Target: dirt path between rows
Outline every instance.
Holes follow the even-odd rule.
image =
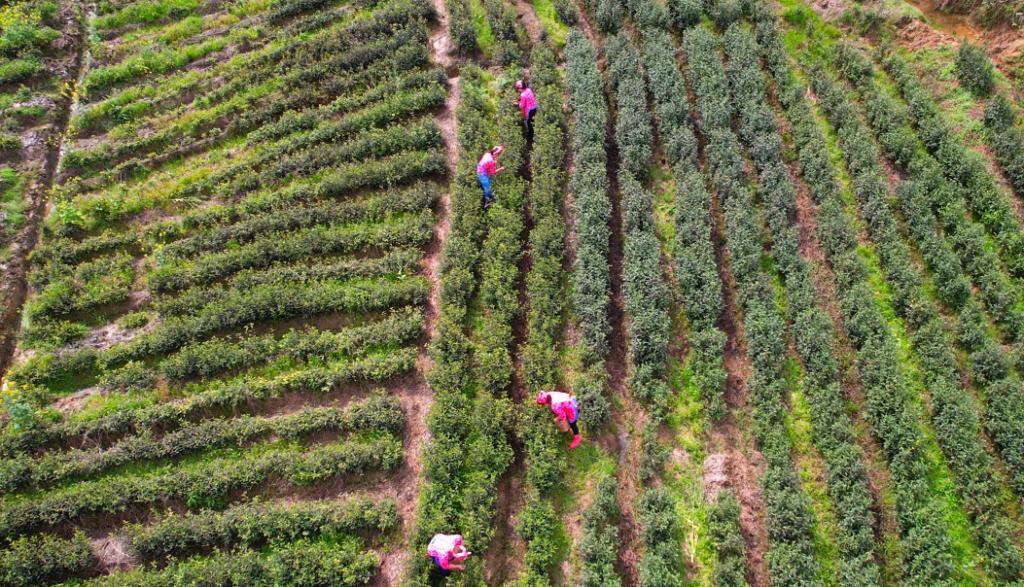
[[[63,146],[70,119],[74,96],[84,74],[86,61],[87,35],[86,11],[84,4],[77,6],[81,14],[65,14],[69,27],[63,32],[68,35],[70,43],[66,50],[71,55],[68,77],[63,81],[71,87],[62,92],[55,106],[54,121],[44,140],[46,147],[39,178],[30,191],[31,205],[25,220],[26,224],[11,246],[9,259],[1,268],[0,301],[0,374],[9,371],[17,344],[17,335],[20,327],[22,311],[28,292],[27,275],[30,265],[29,257],[39,242],[48,204],[48,196],[54,181],[63,151]]]
[[[450,190],[445,190],[438,206],[439,221],[434,228],[434,234],[422,261],[422,271],[432,284],[425,311],[427,338],[420,346],[416,372],[409,385],[396,394],[401,397],[407,423],[403,445],[406,451],[404,464],[387,483],[385,493],[396,500],[402,521],[402,539],[399,545],[383,557],[380,572],[376,575],[373,585],[383,587],[392,587],[403,584],[410,559],[414,555],[410,541],[415,521],[416,507],[419,489],[423,483],[420,450],[429,437],[426,420],[434,397],[424,377],[432,365],[428,352],[429,341],[436,335],[440,306],[440,265],[443,246],[450,231]],[[430,36],[431,59],[449,73],[449,91],[444,107],[434,115],[444,135],[449,167],[449,179],[454,180],[458,151],[456,111],[460,101],[457,64],[452,55],[454,47],[448,36],[448,17],[444,0],[434,0],[439,19]]]

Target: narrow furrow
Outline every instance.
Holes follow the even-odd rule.
[[[64,154],[71,114],[87,65],[88,40],[87,35],[88,6],[84,1],[74,0],[70,3],[71,21],[65,33],[70,39],[63,49],[71,56],[71,65],[66,78],[59,83],[65,87],[56,103],[54,118],[43,139],[45,149],[38,177],[28,196],[30,203],[25,226],[16,237],[8,258],[3,263],[0,290],[0,373],[7,373],[12,364],[22,320],[22,309],[28,296],[28,285],[27,280],[31,265],[30,256],[39,243],[53,185]]]

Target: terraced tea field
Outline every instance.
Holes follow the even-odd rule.
[[[613,587],[750,586],[995,586],[1024,582],[1024,202],[1024,122],[1008,59],[993,67],[985,48],[943,36],[895,0],[822,7],[795,0],[362,0],[346,4],[324,0],[25,0],[0,8],[0,370],[0,586],[220,586],[489,585]],[[578,398],[583,443],[574,450],[535,396],[557,388]],[[425,551],[436,533],[461,533],[470,552],[466,570],[445,579]],[[494,205],[484,208],[476,164],[499,144]],[[526,80],[540,105],[528,131],[515,81]]]

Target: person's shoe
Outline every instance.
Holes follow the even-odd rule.
[[[570,449],[574,449],[578,447],[582,440],[582,439],[581,435],[575,435],[570,445]]]
[[[491,200],[485,200],[484,205],[484,209],[487,210],[492,206],[493,201]]]

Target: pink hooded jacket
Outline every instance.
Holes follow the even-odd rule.
[[[568,393],[554,391],[552,392],[547,392],[552,410],[559,419],[572,422],[576,420],[578,416],[578,409],[575,399]]]
[[[452,559],[461,560],[454,552],[455,547],[463,544],[463,537],[460,535],[453,535],[437,534],[432,539],[428,545],[427,550],[428,555],[436,558],[441,568],[445,570],[449,570]]]
[[[524,119],[528,116],[528,111],[537,108],[536,100],[533,92],[531,88],[526,88],[521,90],[520,99],[520,107],[522,111]]]

